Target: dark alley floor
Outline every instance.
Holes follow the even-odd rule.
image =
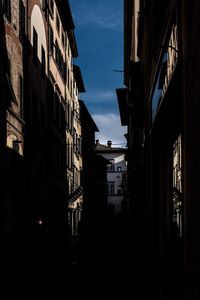
[[[71,267],[70,289],[71,299],[80,299],[89,297],[92,299],[104,299],[120,296],[124,299],[132,299],[130,292],[130,272],[128,259],[129,255],[125,244],[121,243],[114,246],[113,241],[108,239],[106,240],[94,240],[86,245],[82,245],[78,248],[78,252],[72,260]]]
[[[132,244],[126,231],[121,228],[115,228],[115,231],[102,232],[97,235],[93,234],[81,240],[77,239],[72,239],[69,246],[68,261],[68,265],[61,270],[58,268],[55,269],[51,267],[51,257],[49,260],[48,270],[42,274],[41,270],[35,271],[34,275],[27,274],[23,274],[21,278],[17,274],[21,272],[16,271],[15,280],[15,287],[12,288],[12,280],[8,277],[8,285],[4,287],[4,300],[16,298],[19,299],[43,299],[45,300],[50,298],[55,300],[100,299],[116,299],[120,298],[124,300],[135,299],[144,299],[144,294],[150,295],[146,286],[142,282],[146,275],[143,272],[142,262],[138,262],[139,269],[134,267],[135,256]],[[141,271],[139,275],[140,264],[141,264]]]

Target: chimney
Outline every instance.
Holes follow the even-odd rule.
[[[107,146],[111,148],[112,144],[112,141],[108,140],[110,141],[107,141]]]

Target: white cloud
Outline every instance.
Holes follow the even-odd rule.
[[[96,139],[102,144],[107,144],[107,140],[111,140],[113,144],[113,146],[118,147],[122,147],[126,146],[126,140],[124,136],[124,135],[127,131],[127,127],[125,126],[121,126],[120,118],[118,115],[111,113],[110,113],[102,115],[103,114],[93,114],[93,118],[99,130],[99,133],[96,133]]]
[[[102,102],[106,102],[111,100],[115,100],[116,98],[116,94],[114,90],[106,90],[104,91],[92,91],[87,93],[87,101],[100,101],[102,104]]]
[[[111,16],[100,17],[102,16],[97,17],[96,20],[96,24],[102,27],[102,28],[109,29],[117,27],[122,25],[121,19],[120,21],[115,15],[109,15]]]
[[[78,26],[93,25],[99,26],[99,27],[107,29],[112,29],[120,27],[118,26],[122,27],[122,20],[116,15],[108,11],[106,16],[102,14],[104,13],[105,15],[105,7],[103,10],[102,6],[99,10],[97,7],[93,8],[89,6],[82,3],[82,9],[77,10],[76,17],[76,22]]]

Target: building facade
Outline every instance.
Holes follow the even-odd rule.
[[[46,250],[50,248],[49,255],[55,252],[55,258],[52,262],[53,267],[59,267],[67,246],[67,218],[68,202],[66,159],[66,124],[65,120],[68,85],[66,80],[67,76],[67,64],[71,57],[66,57],[67,47],[70,47],[67,35],[73,26],[72,20],[69,17],[67,24],[63,19],[63,9],[70,15],[70,11],[66,2],[62,7],[59,2],[55,1],[44,2],[42,1],[29,1],[26,13],[27,28],[24,47],[25,51],[24,59],[25,63],[25,95],[27,100],[25,106],[25,119],[26,123],[25,134],[26,194],[29,200],[26,204],[27,213],[25,218],[28,225],[26,229],[27,242],[30,252],[34,252],[33,267],[34,271],[40,263],[43,269],[47,269],[48,254],[45,256]],[[41,248],[39,251],[39,244]]]
[[[0,207],[1,213],[1,248],[2,268],[6,274],[6,266],[13,268],[16,262],[16,258],[21,250],[21,243],[23,236],[23,223],[21,211],[24,209],[24,193],[23,189],[24,169],[24,102],[23,87],[24,83],[23,62],[23,44],[24,24],[23,17],[26,3],[22,1],[15,2],[7,1],[1,1],[0,6],[0,28],[1,36],[0,40],[1,46],[1,55],[0,78],[2,90],[1,97],[0,120],[0,177],[1,203]]]
[[[95,149],[96,154],[100,155],[107,160],[107,203],[110,216],[112,218],[118,217],[119,218],[123,216],[127,213],[127,183],[126,184],[127,178],[127,167],[125,158],[125,154],[126,150],[124,148],[120,148],[112,147],[112,142],[108,141],[107,145],[101,145],[97,139]]]
[[[187,1],[173,1],[125,1],[125,83],[127,90],[124,100],[128,106],[129,138],[130,154],[135,162],[131,162],[133,169],[130,174],[133,186],[131,197],[131,203],[133,203],[132,219],[136,218],[140,229],[136,233],[137,239],[146,251],[141,251],[148,269],[147,283],[151,282],[151,291],[157,299],[199,299],[200,292],[197,282],[199,271],[199,239],[196,233],[198,229],[197,214],[198,208],[197,197],[198,193],[197,188],[200,176],[198,146],[199,126],[198,122],[199,104],[197,100],[199,96],[198,82],[199,72],[199,57],[198,52],[199,44],[198,33],[199,21],[197,15],[200,9],[199,3],[195,1],[192,5]],[[134,133],[130,139],[130,132]]]
[[[82,207],[82,194],[81,177],[83,165],[82,160],[82,125],[80,119],[80,111],[79,94],[84,91],[83,81],[80,68],[73,63],[78,54],[74,30],[74,22],[68,1],[53,0],[45,1],[38,0],[30,1],[23,0],[15,1],[6,0],[0,2],[0,41],[1,45],[0,50],[2,59],[0,67],[0,81],[3,88],[0,101],[0,172],[3,179],[0,183],[2,200],[1,205],[2,221],[1,226],[2,241],[2,256],[5,260],[5,269],[8,261],[13,271],[18,269],[15,265],[21,264],[19,277],[25,273],[35,276],[40,267],[41,273],[37,277],[41,279],[42,274],[50,278],[52,271],[65,269],[67,258],[67,247],[69,235],[68,224],[68,211],[72,210],[75,215],[74,220],[70,219],[73,235],[77,234]],[[22,262],[28,261],[32,258],[29,265]],[[50,256],[52,261],[49,265]],[[17,262],[16,257],[20,258]]]
[[[83,170],[82,151],[82,133],[81,114],[81,110],[79,101],[80,93],[84,93],[85,91],[83,80],[80,68],[76,65],[73,65],[74,71],[74,85],[73,118],[73,130],[72,134],[73,136],[73,140],[72,144],[67,145],[68,149],[68,153],[70,153],[70,147],[72,151],[72,160],[73,172],[71,180],[71,184],[69,184],[69,210],[68,215],[71,232],[72,236],[78,236],[79,230],[79,225],[81,221],[82,216],[83,196],[83,188],[81,180]],[[67,180],[70,182],[70,179]]]

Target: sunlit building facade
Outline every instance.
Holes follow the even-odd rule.
[[[72,207],[77,216],[72,234],[76,234],[78,230],[78,222],[81,217],[82,203],[82,189],[81,185],[82,161],[81,145],[82,141],[82,132],[80,118],[79,95],[84,89],[80,68],[73,63],[78,54],[74,30],[74,24],[69,2],[56,0],[43,1],[39,0],[29,1],[13,1],[7,0],[0,3],[0,40],[1,44],[0,51],[2,59],[0,70],[0,80],[2,88],[0,114],[0,156],[1,182],[2,224],[1,230],[3,257],[6,257],[4,266],[12,266],[12,270],[17,269],[17,262],[23,264],[19,276],[30,271],[34,276],[40,267],[41,273],[38,277],[42,276],[43,272],[47,275],[50,267],[57,269],[65,267],[67,246],[69,239],[68,221],[69,201],[76,191],[76,197]],[[29,257],[33,257],[29,267],[22,263]],[[50,255],[54,256],[54,260],[51,259],[51,267],[48,262]]]
[[[73,67],[74,72],[73,89],[73,137],[72,144],[67,145],[68,149],[72,148],[71,149],[72,153],[72,159],[73,173],[71,179],[71,183],[69,186],[70,191],[69,196],[69,209],[68,216],[69,222],[71,229],[72,236],[78,236],[79,232],[79,225],[81,221],[82,217],[83,197],[82,175],[83,171],[82,152],[82,133],[81,114],[81,110],[79,101],[80,97],[80,93],[84,93],[85,91],[83,80],[80,68],[74,64]]]
[[[125,158],[126,149],[112,146],[112,142],[110,141],[107,142],[107,145],[102,145],[97,139],[95,146],[95,154],[103,156],[107,161],[107,204],[110,216],[110,218],[121,218],[127,214],[127,164]]]

